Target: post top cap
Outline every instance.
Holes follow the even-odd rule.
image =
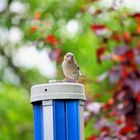
[[[59,99],[75,99],[86,100],[85,91],[84,86],[82,84],[76,83],[70,83],[62,82],[60,83],[53,83],[41,84],[35,85],[31,87],[31,96],[30,101],[33,102],[44,100]]]

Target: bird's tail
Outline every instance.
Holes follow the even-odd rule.
[[[87,77],[85,75],[80,72],[79,72],[81,77]]]
[[[79,76],[85,77],[87,76],[82,74]]]

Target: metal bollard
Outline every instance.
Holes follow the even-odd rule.
[[[31,103],[33,104],[34,118],[34,140],[84,140],[84,126],[83,113],[83,109],[84,103],[86,99],[85,94],[84,87],[82,84],[76,83],[47,83],[49,84],[44,84],[36,85],[31,88]]]

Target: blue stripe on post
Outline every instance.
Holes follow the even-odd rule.
[[[66,123],[67,135],[67,139],[65,140],[80,140],[80,126],[79,111],[79,101],[77,100],[67,100],[66,103]]]
[[[54,100],[53,103],[53,107],[54,121],[54,140],[66,140],[66,133],[65,118],[65,102],[62,100]]]
[[[33,104],[34,114],[34,140],[43,140],[43,111],[42,102],[38,102]]]

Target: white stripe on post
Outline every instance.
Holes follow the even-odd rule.
[[[80,140],[84,140],[84,116],[83,118],[84,114],[84,101],[80,100],[79,99],[79,103],[80,107],[79,105],[80,117]]]
[[[43,120],[44,124],[43,122],[44,132],[44,140],[54,140],[54,136],[53,132],[54,134],[53,127],[53,104],[52,100],[46,100],[42,102],[43,108]]]

